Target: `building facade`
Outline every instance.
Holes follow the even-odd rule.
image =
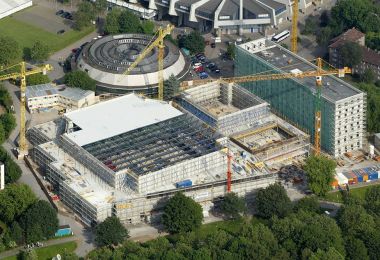
[[[323,77],[321,109],[322,114],[321,145],[323,150],[334,156],[338,156],[346,152],[362,148],[366,129],[366,94],[334,76]],[[247,89],[270,103],[272,108],[284,118],[303,129],[311,135],[311,140],[314,140],[316,96],[315,78],[288,79],[250,82],[241,85]],[[274,73],[288,73],[294,70],[305,71],[316,70],[316,66],[282,47],[264,39],[241,44],[236,48],[235,75],[240,76],[263,72]]]
[[[365,34],[361,32],[354,28],[348,30],[339,36],[331,40],[329,47],[329,62],[335,67],[340,68],[348,64],[344,64],[343,60],[338,50],[347,42],[354,42],[358,44],[361,48],[362,54],[362,59],[358,65],[356,65],[352,68],[354,73],[361,75],[368,69],[372,70],[375,74],[376,80],[380,80],[380,53],[365,46]]]
[[[36,85],[32,86],[28,86],[26,90],[26,101],[28,109],[30,113],[34,113],[46,110],[46,109],[55,108],[60,110],[62,109],[66,111],[74,110],[82,107],[89,106],[98,102],[98,98],[95,96],[95,92],[81,89],[77,88],[72,88],[61,85],[57,86],[48,82],[47,84]]]

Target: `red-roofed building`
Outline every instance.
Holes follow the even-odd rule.
[[[344,66],[343,62],[339,54],[339,49],[344,43],[349,42],[355,42],[360,45],[362,49],[363,57],[361,63],[357,65],[352,68],[354,73],[358,74],[362,74],[368,68],[372,70],[376,75],[376,79],[380,81],[380,53],[366,47],[365,44],[365,34],[361,32],[355,28],[352,28],[335,38],[330,41],[330,45],[328,46],[329,50],[329,62],[335,67],[340,68]]]

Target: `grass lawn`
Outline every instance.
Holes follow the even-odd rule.
[[[73,252],[76,248],[77,246],[76,242],[72,241],[70,242],[69,242],[57,245],[53,245],[48,247],[35,249],[36,252],[39,260],[49,260],[51,259],[58,254],[61,254],[65,252],[65,251],[69,252]],[[6,258],[3,260],[17,260],[17,256],[13,256],[11,257]]]
[[[22,49],[26,47],[31,47],[37,39],[43,42],[48,44],[52,53],[58,51],[82,38],[86,35],[94,31],[95,27],[89,27],[81,31],[70,30],[66,32],[62,35],[57,35],[34,26],[15,19],[11,17],[7,17],[0,20],[0,36],[7,36],[11,37],[17,41],[21,45]]]
[[[350,188],[350,195],[354,197],[356,197],[362,200],[364,200],[366,191],[374,185],[368,185],[370,186],[365,186],[358,188]],[[343,201],[341,192],[337,191],[338,192],[332,192],[327,194],[325,198],[322,198],[322,199],[333,202],[337,202],[342,203]],[[380,184],[376,184],[376,185],[380,185]]]

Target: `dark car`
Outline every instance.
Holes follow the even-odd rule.
[[[65,32],[65,30],[63,29],[58,31],[57,30],[57,34],[64,34]]]
[[[213,63],[209,63],[207,67],[210,69],[211,69],[216,66],[216,64],[212,62]]]
[[[60,10],[56,12],[56,15],[61,16],[64,12],[64,10]]]
[[[215,43],[211,43],[211,48],[215,48],[216,46],[216,44]]]
[[[63,18],[68,19],[69,16],[70,18],[71,14],[68,12],[64,12],[62,15]]]

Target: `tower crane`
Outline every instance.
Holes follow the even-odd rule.
[[[321,126],[321,98],[322,80],[322,76],[334,75],[338,75],[340,77],[344,77],[345,74],[352,73],[352,69],[345,67],[342,69],[332,69],[326,70],[322,69],[322,58],[317,58],[317,70],[306,71],[302,72],[292,73],[266,74],[257,74],[245,76],[221,78],[219,79],[200,79],[189,81],[185,81],[181,83],[181,90],[185,90],[189,88],[208,83],[219,81],[219,82],[234,83],[243,83],[257,81],[274,80],[278,80],[291,78],[295,78],[316,77],[316,91],[317,89],[316,98],[315,125],[315,131],[314,142],[315,154],[318,155],[320,154]]]
[[[7,74],[0,75],[0,81],[12,79],[21,79],[20,90],[20,130],[19,145],[18,158],[21,159],[27,154],[26,129],[25,124],[26,120],[25,116],[26,108],[25,91],[26,93],[26,76],[27,76],[39,73],[47,74],[47,71],[53,70],[52,66],[48,64],[37,67],[30,70],[26,70],[26,62],[21,62],[19,63],[1,70],[0,71],[5,71],[20,65],[20,72],[15,72]]]
[[[297,47],[298,31],[297,33],[298,27],[298,11],[299,13],[298,2],[300,0],[294,0],[292,12],[292,23],[291,42],[291,50],[293,53],[297,53]]]
[[[158,49],[158,98],[159,100],[163,100],[163,91],[164,85],[163,80],[164,82],[163,75],[163,68],[164,50],[165,46],[164,44],[164,40],[165,36],[169,35],[174,28],[174,26],[169,24],[168,24],[166,28],[159,28],[159,29],[156,33],[154,41],[149,44],[142,52],[137,58],[128,68],[123,74],[125,75],[129,75],[129,74],[153,49],[153,48],[157,47]]]

